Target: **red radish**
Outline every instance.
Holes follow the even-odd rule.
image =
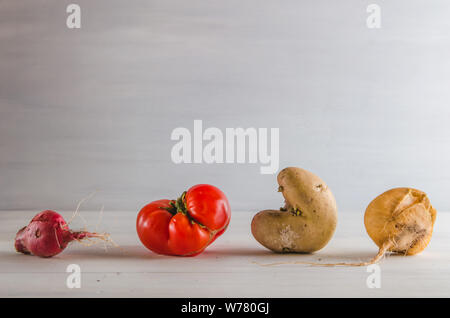
[[[106,234],[91,233],[86,231],[74,231],[70,230],[68,225],[61,215],[54,211],[47,210],[39,213],[32,219],[28,226],[24,227],[17,232],[15,240],[15,247],[17,251],[26,254],[30,254],[42,257],[51,257],[60,253],[64,250],[71,241],[79,241],[85,238],[99,238],[103,240],[108,240],[108,235]]]

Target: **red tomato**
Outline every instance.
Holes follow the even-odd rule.
[[[137,217],[137,233],[142,243],[149,249],[156,253],[168,255],[189,256],[198,255],[219,236],[225,231],[230,221],[231,213],[230,207],[227,199],[224,193],[219,189],[211,185],[204,184],[200,184],[192,187],[176,200],[160,200],[152,202],[142,208]]]

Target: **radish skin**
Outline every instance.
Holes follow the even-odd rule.
[[[24,227],[17,232],[15,240],[15,247],[16,251],[25,254],[29,254],[41,257],[52,257],[62,252],[71,241],[79,241],[86,238],[99,238],[103,240],[107,240],[107,234],[101,234],[84,231],[74,231],[70,230],[68,225],[62,216],[56,212],[51,210],[47,210],[39,213],[34,217],[26,227]]]

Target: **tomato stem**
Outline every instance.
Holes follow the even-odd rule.
[[[186,215],[188,215],[188,213],[185,200],[186,192],[185,190],[180,197],[175,201],[174,205],[176,209],[176,211],[182,213]]]
[[[185,197],[187,192],[185,190],[178,199],[169,201],[169,207],[160,207],[158,208],[163,209],[169,212],[173,215],[176,215],[177,213],[181,213],[185,215],[190,221],[192,224],[196,224],[200,226],[202,228],[207,228],[206,226],[200,223],[193,218],[189,213],[186,206],[186,201]]]
[[[175,215],[177,212],[177,208],[175,202],[175,200],[171,200],[169,203],[170,206],[168,207],[159,207],[159,208],[167,211],[173,215]]]
[[[185,197],[186,195],[186,191],[182,193],[182,194],[179,198],[175,200],[171,200],[169,203],[170,207],[160,207],[158,208],[163,209],[169,212],[173,215],[178,214],[176,213],[181,213],[185,215],[189,216],[186,205]]]

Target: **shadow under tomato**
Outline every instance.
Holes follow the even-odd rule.
[[[249,256],[266,256],[274,253],[262,248],[255,248],[227,247],[223,248],[219,247],[212,247],[214,248],[209,248],[204,251],[201,255],[208,257],[225,257],[229,256],[233,257],[234,256],[238,257]]]

